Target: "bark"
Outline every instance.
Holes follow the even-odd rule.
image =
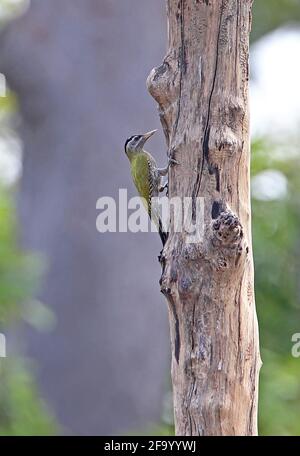
[[[204,236],[201,242],[194,244],[186,243],[187,232],[171,232],[161,257],[162,268],[161,289],[168,301],[172,352],[172,376],[176,435],[255,435],[257,430],[258,379],[260,364],[258,329],[255,306],[252,249],[251,242],[251,214],[249,194],[249,163],[248,58],[252,0],[181,1],[169,0],[167,4],[169,43],[168,51],[162,65],[152,71],[148,78],[148,89],[158,103],[160,116],[169,150],[174,152],[179,165],[173,166],[169,174],[169,196],[189,197],[204,197]]]

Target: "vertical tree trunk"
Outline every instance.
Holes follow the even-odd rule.
[[[192,245],[186,242],[187,232],[170,233],[162,255],[162,268],[161,288],[168,300],[172,349],[172,374],[176,435],[255,435],[257,431],[257,407],[258,379],[260,363],[258,331],[253,286],[253,269],[249,186],[248,51],[252,0],[206,0],[186,1],[168,0],[169,48],[162,65],[152,71],[148,79],[148,89],[159,105],[159,110],[169,149],[174,151],[179,165],[172,168],[169,178],[169,197],[204,197],[204,236],[201,242]]]

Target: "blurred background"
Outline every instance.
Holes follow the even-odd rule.
[[[126,433],[173,434],[169,371],[169,340],[166,305],[159,292],[160,269],[157,260],[160,244],[157,234],[101,233],[96,232],[96,200],[102,196],[118,197],[118,188],[128,188],[129,197],[135,195],[123,146],[125,139],[132,134],[160,127],[155,103],[145,89],[145,81],[151,69],[162,61],[166,48],[165,0],[62,0],[58,3],[50,0],[0,0],[0,333],[6,334],[7,358],[0,358],[0,435],[111,434]],[[251,49],[252,199],[257,308],[259,319],[263,366],[261,371],[259,433],[265,435],[300,435],[300,360],[291,356],[292,335],[300,331],[300,241],[300,132],[300,0],[256,0],[254,4]],[[150,144],[159,163],[166,161],[164,140],[161,132]]]

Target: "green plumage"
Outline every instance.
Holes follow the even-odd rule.
[[[155,159],[147,152],[143,148],[146,141],[154,134],[156,130],[153,130],[143,135],[134,135],[127,139],[125,143],[125,152],[130,162],[132,178],[138,192],[151,219],[157,227],[163,244],[165,244],[167,237],[167,233],[163,231],[160,210],[158,203],[158,194],[166,187],[162,185],[163,176],[167,176],[170,161],[167,167],[163,168],[157,168]],[[155,197],[155,201],[151,199]]]
[[[154,174],[156,167],[155,161],[151,155],[145,151],[136,154],[132,154],[129,158],[131,165],[131,172],[134,183],[137,189],[140,196],[145,199],[146,203],[146,208],[150,216],[151,214],[151,198],[158,195],[158,191],[154,189],[157,188],[156,187],[154,182],[155,178]]]

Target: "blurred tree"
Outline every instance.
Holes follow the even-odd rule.
[[[59,421],[71,434],[102,434],[122,431],[158,418],[164,390],[164,380],[169,348],[167,335],[166,312],[156,285],[159,272],[155,251],[159,251],[159,243],[155,235],[120,233],[99,234],[96,230],[96,201],[100,196],[109,195],[118,198],[118,189],[130,183],[128,166],[123,149],[124,140],[132,133],[153,128],[154,106],[145,89],[145,76],[161,55],[164,43],[162,34],[153,34],[154,28],[164,29],[163,5],[160,0],[150,2],[130,1],[136,27],[132,27],[132,15],[128,13],[128,3],[115,0],[62,0],[59,5],[49,0],[33,0],[27,13],[9,24],[0,37],[0,68],[18,97],[23,121],[20,133],[24,144],[23,169],[18,203],[23,247],[44,253],[49,265],[39,298],[50,306],[58,319],[53,333],[42,334],[26,328],[25,335],[29,355],[38,362],[38,377],[42,392],[53,406]]]
[[[6,191],[0,188],[0,217],[1,223],[0,240],[0,322],[2,326],[21,314],[20,302],[30,298],[36,283],[36,274],[37,268],[33,257],[20,253],[16,247],[15,215],[13,209],[12,196]]]

